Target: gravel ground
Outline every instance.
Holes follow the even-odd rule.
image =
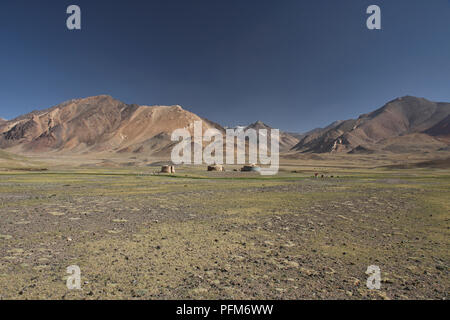
[[[447,299],[449,292],[449,178],[370,179],[354,177],[343,179],[315,179],[293,175],[287,179],[229,179],[218,179],[216,174],[207,179],[191,179],[182,175],[178,178],[159,176],[73,174],[46,173],[40,174],[0,175],[0,299]],[[66,267],[77,264],[81,270],[82,290],[68,290],[66,286]],[[381,290],[369,290],[366,285],[368,265],[378,265],[381,270]]]

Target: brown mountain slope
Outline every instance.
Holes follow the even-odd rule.
[[[298,138],[288,133],[281,131],[279,133],[279,137],[280,145],[279,143],[280,150],[281,152],[289,150],[299,142]],[[246,127],[245,130],[249,129],[249,128],[257,130],[257,131],[261,129],[266,129],[268,133],[268,143],[270,143],[270,139],[271,137],[270,133],[273,128],[264,123],[260,121],[258,121]]]
[[[393,100],[381,108],[371,113],[362,115],[357,120],[353,119],[335,123],[326,129],[304,137],[292,150],[303,152],[315,152],[319,153],[332,152],[349,152],[360,146],[370,150],[379,148],[381,144],[388,143],[389,139],[415,133],[423,132],[442,122],[448,123],[448,117],[450,114],[450,103],[440,103],[432,102],[422,98],[407,96]]]
[[[111,151],[115,152],[126,151],[138,153],[144,151],[150,152],[163,149],[171,144],[170,135],[176,129],[185,127],[192,131],[193,122],[203,120],[203,126],[204,130],[212,127],[221,129],[221,127],[177,106],[151,106],[128,105],[109,96],[102,96],[72,100],[42,111],[36,111],[7,122],[0,126],[0,148],[8,148],[16,151],[27,152],[46,152],[50,151],[79,153]]]

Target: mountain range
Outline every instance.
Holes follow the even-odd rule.
[[[177,106],[141,106],[133,104],[128,105],[109,96],[104,95],[87,98],[71,100],[48,109],[40,111],[34,111],[30,113],[0,124],[0,148],[18,152],[48,152],[71,153],[97,153],[101,152],[132,153],[139,153],[148,152],[153,154],[164,153],[173,143],[170,139],[171,131],[180,128],[188,128],[192,133],[194,121],[203,121],[203,129],[215,128],[222,129],[219,125],[213,123]]]
[[[437,103],[421,98],[406,96],[389,102],[382,107],[370,113],[361,115],[356,119],[352,119],[334,122],[323,129],[316,129],[302,137],[299,142],[291,150],[306,153],[325,153],[332,152],[369,153],[378,151],[399,152],[417,151],[414,145],[421,147],[418,149],[448,144],[450,135],[449,130],[450,103]]]
[[[11,120],[0,119],[0,148],[17,153],[61,153],[84,154],[110,152],[116,153],[144,154],[164,157],[169,155],[174,143],[170,139],[171,133],[177,128],[187,128],[192,134],[194,121],[203,121],[203,131],[213,127],[224,133],[225,129],[220,125],[186,110],[179,106],[142,106],[134,104],[126,104],[107,95],[71,100],[47,109],[26,114]],[[310,153],[339,153],[412,152],[430,150],[448,149],[450,142],[450,103],[439,103],[416,97],[406,96],[389,102],[381,108],[353,119],[336,121],[324,128],[318,128],[303,134],[280,132],[280,152],[295,154]],[[258,121],[241,129],[272,129],[266,124]]]

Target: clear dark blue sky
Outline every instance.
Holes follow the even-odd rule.
[[[101,94],[108,94],[127,103],[172,105],[179,104],[191,111],[224,125],[244,124],[260,120],[280,129],[301,132],[340,119],[350,118],[372,110],[399,96],[414,95],[438,101],[450,101],[450,0],[307,0],[145,0],[140,1],[104,0],[39,1],[1,0],[0,5],[0,117],[11,118],[23,113],[52,106],[69,99]],[[66,7],[71,4],[80,5],[82,12],[82,31],[69,31],[66,27]],[[373,3],[382,8],[382,31],[369,31],[366,27],[366,8]]]

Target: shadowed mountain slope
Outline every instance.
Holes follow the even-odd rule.
[[[280,150],[281,151],[287,151],[297,144],[299,141],[299,139],[291,134],[281,131],[279,132]],[[261,129],[266,129],[268,134],[268,138],[267,142],[270,143],[271,135],[271,131],[273,128],[266,124],[260,121],[258,121],[246,127],[245,130],[250,129],[254,129],[258,131]]]

